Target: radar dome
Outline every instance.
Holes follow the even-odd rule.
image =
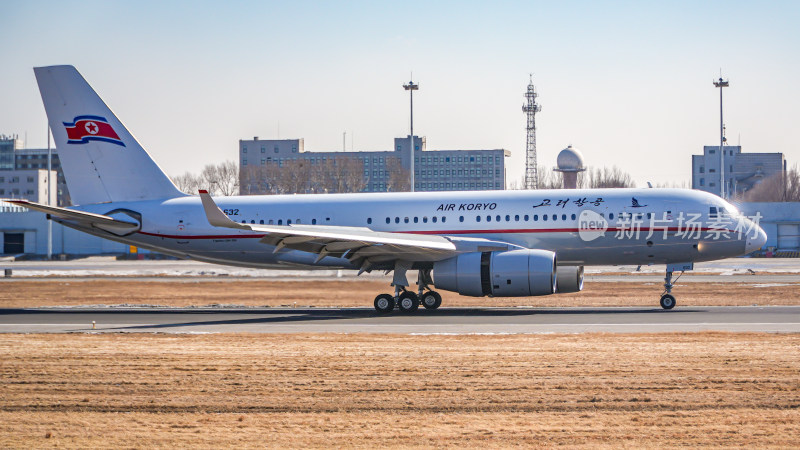
[[[558,171],[572,172],[585,171],[584,159],[581,152],[570,145],[559,153],[557,159],[557,163]]]

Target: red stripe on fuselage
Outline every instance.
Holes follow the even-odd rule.
[[[396,231],[393,233],[408,234],[433,235],[485,234],[509,234],[532,233],[576,233],[580,231],[578,228],[552,228],[550,229],[509,229],[487,230],[446,230],[440,231],[436,230],[414,231]],[[262,238],[269,235],[265,233],[259,234],[229,235],[174,235],[154,233],[139,231],[140,234],[157,237],[182,240],[189,239],[245,239]],[[704,232],[711,231],[721,233],[734,233],[737,231],[731,230],[721,230],[709,228],[701,228],[694,230],[682,230],[678,227],[670,227],[665,231],[672,232],[682,231],[699,232]],[[649,232],[651,228],[641,228],[637,230],[613,228],[608,228],[605,232],[616,232],[620,231],[627,232]],[[654,228],[654,232],[664,232],[664,228]],[[591,233],[594,230],[583,230]]]

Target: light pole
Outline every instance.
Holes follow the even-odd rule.
[[[729,80],[723,80],[720,76],[719,80],[713,83],[715,87],[719,88],[720,92],[720,162],[721,192],[721,196],[724,200],[726,197],[725,167],[724,150],[724,139],[723,106],[723,88],[729,86]]]
[[[47,205],[52,206],[51,198],[52,192],[52,179],[51,175],[52,167],[52,153],[49,122],[48,121],[47,134],[47,148],[48,152],[47,163]],[[48,220],[48,229],[47,252],[47,259],[52,260],[52,220]]]
[[[415,163],[414,159],[415,157],[414,138],[413,129],[413,91],[418,90],[420,85],[412,83],[414,82],[409,80],[409,83],[403,85],[404,89],[410,92],[410,163],[410,192],[415,192],[415,177],[414,173]]]

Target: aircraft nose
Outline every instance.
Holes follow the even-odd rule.
[[[767,236],[765,232],[762,228],[757,226],[757,232],[751,232],[747,237],[745,245],[745,253],[749,253],[760,249],[766,244],[767,240]]]

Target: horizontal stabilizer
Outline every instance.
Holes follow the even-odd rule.
[[[58,221],[64,221],[74,223],[85,226],[89,226],[110,232],[117,235],[126,235],[134,232],[140,230],[140,224],[136,222],[121,220],[109,216],[41,204],[25,200],[13,199],[4,199],[3,201],[48,214],[48,216]]]

